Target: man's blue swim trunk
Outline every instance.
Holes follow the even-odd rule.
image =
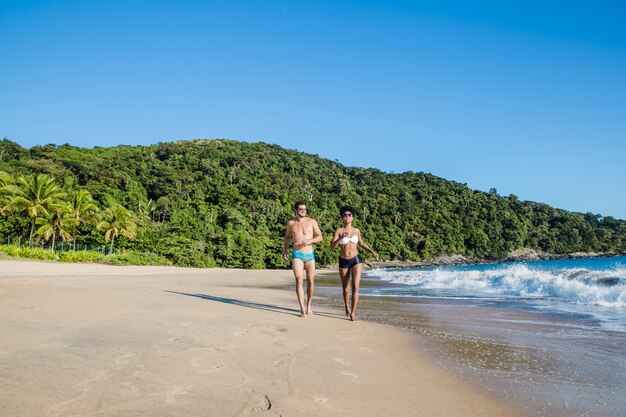
[[[315,258],[314,251],[306,252],[298,251],[293,249],[292,254],[292,260],[294,259],[298,259],[306,263],[306,262],[315,260]]]

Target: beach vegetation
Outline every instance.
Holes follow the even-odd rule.
[[[81,225],[91,225],[96,224],[97,220],[96,214],[100,209],[88,191],[83,189],[80,189],[73,192],[71,200],[69,202],[69,212],[73,220],[72,222],[73,230],[72,228],[74,249],[76,249],[76,239],[81,233],[85,233],[85,229],[89,230],[89,228],[81,227]]]
[[[36,247],[32,248],[27,246],[5,245],[0,245],[0,251],[8,256],[26,258],[39,260],[54,261],[59,261],[60,259],[58,252],[56,254],[49,250]]]
[[[147,266],[151,265],[156,266],[172,265],[171,261],[162,256],[153,253],[139,252],[124,252],[107,256],[100,260],[102,262],[117,265],[136,265]]]
[[[107,256],[97,251],[87,251],[83,250],[79,251],[73,250],[58,252],[58,259],[62,262],[89,263],[106,263]]]
[[[71,212],[71,208],[70,204],[58,202],[50,205],[48,217],[38,217],[36,220],[36,224],[40,225],[36,232],[37,235],[41,237],[47,242],[52,238],[51,249],[54,253],[56,246],[56,239],[57,237],[65,242],[73,238],[69,231],[74,229],[75,220]]]
[[[32,248],[34,237],[44,237],[38,248],[71,245],[75,250],[85,246],[96,247],[102,257],[118,251],[119,262],[139,262],[146,257],[180,266],[256,268],[286,268],[290,265],[281,257],[285,224],[293,216],[292,203],[298,200],[306,201],[311,215],[317,219],[325,238],[315,249],[319,266],[336,263],[337,253],[328,247],[333,230],[341,224],[337,209],[347,203],[357,209],[356,224],[383,259],[419,261],[453,254],[498,261],[521,247],[552,254],[580,252],[612,252],[626,250],[626,221],[598,214],[569,212],[539,202],[525,201],[514,195],[501,196],[495,188],[485,192],[423,172],[386,173],[372,168],[347,167],[335,161],[265,143],[247,143],[221,139],[171,142],[147,146],[125,146],[84,148],[50,144],[26,149],[5,138],[0,143],[0,238],[2,242],[28,242]]]
[[[9,185],[5,187],[9,194],[9,203],[5,208],[12,212],[17,211],[25,212],[31,220],[31,225],[29,237],[29,245],[32,247],[35,229],[38,219],[49,217],[51,216],[50,210],[56,207],[61,198],[65,197],[66,193],[62,189],[55,181],[53,177],[45,174],[39,174],[23,177],[19,177],[14,185]]]
[[[4,214],[6,207],[9,201],[8,199],[9,193],[9,187],[13,182],[13,178],[8,172],[0,171],[0,215]]]
[[[100,219],[96,225],[96,229],[104,232],[104,238],[106,242],[110,242],[110,253],[113,253],[113,247],[115,239],[120,236],[125,237],[130,240],[134,239],[136,235],[136,225],[132,213],[120,204],[113,204],[105,209],[102,213]]]

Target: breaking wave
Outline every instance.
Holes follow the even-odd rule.
[[[508,297],[554,299],[569,303],[609,307],[626,308],[626,267],[619,265],[606,269],[566,268],[543,268],[527,263],[468,267],[442,267],[434,269],[406,270],[373,270],[371,274],[392,284],[399,284],[399,293],[403,293],[402,286],[410,286],[413,294],[461,297],[467,296],[476,297]]]

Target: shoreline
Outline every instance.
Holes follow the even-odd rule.
[[[431,268],[445,266],[494,265],[505,263],[525,262],[530,261],[604,258],[626,256],[626,251],[604,252],[577,252],[561,254],[547,253],[523,247],[512,252],[506,258],[499,260],[468,257],[459,254],[440,256],[424,261],[398,260],[378,261],[367,259],[363,261],[363,270],[367,271],[375,269],[414,269]],[[118,266],[169,267],[164,265],[123,265],[101,262],[67,262],[10,256],[0,250],[0,261],[18,261],[49,262],[69,264],[103,265]],[[337,271],[338,263],[317,267],[317,271]],[[186,268],[181,266],[171,265],[175,268]],[[197,269],[215,269],[213,268],[193,268]],[[270,271],[272,269],[262,269]]]
[[[531,261],[576,259],[626,256],[626,251],[606,252],[578,252],[563,254],[555,254],[540,252],[530,249],[521,249],[513,252],[506,258],[501,260],[485,259],[466,257],[462,255],[441,256],[429,260],[423,261],[393,260],[395,261],[376,261],[368,260],[364,262],[365,266],[364,270],[381,269],[413,269],[430,268],[444,266],[490,265],[491,264],[496,265],[504,263],[510,263]],[[323,270],[336,270],[337,266],[333,265],[319,269]]]
[[[623,368],[625,349],[626,333],[604,326],[586,310],[557,311],[544,309],[543,302],[530,303],[505,297],[489,299],[473,298],[409,297],[392,291],[387,294],[378,292],[384,285],[373,274],[362,278],[359,318],[396,327],[415,334],[417,347],[430,359],[463,380],[502,400],[512,408],[527,416],[568,417],[572,415],[603,416],[623,416],[620,393],[614,388],[626,385],[626,373]],[[319,273],[318,295],[322,305],[342,306],[341,288],[336,272]]]
[[[520,415],[502,402],[441,368],[416,348],[413,334],[393,327],[368,321],[350,322],[330,308],[318,307],[315,317],[297,318],[297,303],[292,289],[293,281],[290,270],[260,271],[163,267],[129,267],[92,264],[71,264],[0,260],[0,330],[4,334],[0,346],[0,416],[82,415],[87,416],[161,415],[214,416],[378,416],[382,415],[465,416],[507,416]]]

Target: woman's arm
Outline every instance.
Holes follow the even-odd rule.
[[[371,254],[376,260],[380,259],[378,254],[373,250],[363,241],[362,236],[360,230],[357,231],[358,239],[358,245],[365,250]]]
[[[335,249],[337,246],[340,239],[340,232],[341,228],[337,228],[335,232],[332,240],[330,244],[331,249]]]

